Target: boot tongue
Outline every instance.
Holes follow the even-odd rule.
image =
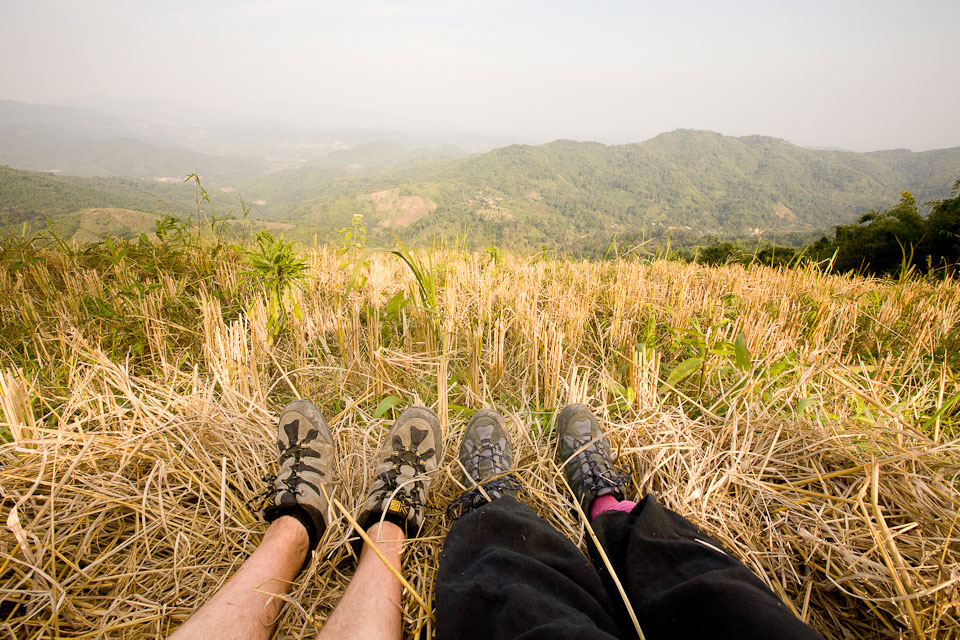
[[[396,515],[401,517],[406,518],[407,512],[407,506],[403,502],[396,498],[392,498],[386,510],[387,513]]]

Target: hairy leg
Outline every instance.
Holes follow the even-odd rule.
[[[401,584],[371,549],[364,546],[356,573],[350,582],[342,598],[321,630],[317,640],[331,640],[337,638],[345,638],[371,640],[398,640],[401,636]],[[401,529],[392,523],[384,522],[373,525],[366,531],[393,567],[399,571],[405,537]]]
[[[192,638],[269,639],[283,604],[282,600],[260,592],[286,594],[305,560],[309,544],[308,535],[303,525],[294,517],[282,516],[271,524],[258,548],[243,564],[237,573],[228,580],[219,591],[174,632],[170,639],[183,640]]]

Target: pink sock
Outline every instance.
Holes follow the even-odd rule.
[[[590,519],[593,520],[602,512],[610,510],[629,512],[636,506],[637,502],[626,500],[618,501],[615,496],[608,494],[595,498],[590,507]]]

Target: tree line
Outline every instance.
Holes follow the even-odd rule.
[[[924,217],[912,192],[903,191],[899,203],[887,210],[872,210],[862,215],[852,224],[835,226],[832,239],[825,236],[800,248],[777,246],[756,246],[751,249],[735,241],[716,242],[681,253],[680,257],[705,264],[714,265],[732,262],[765,264],[770,266],[793,265],[814,260],[839,273],[854,272],[876,276],[896,276],[906,271],[942,275],[955,272],[960,262],[960,180],[956,180],[949,197],[926,203],[930,210]]]

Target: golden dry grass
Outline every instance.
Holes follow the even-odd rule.
[[[125,279],[124,265],[92,269],[58,253],[15,274],[0,272],[3,325],[35,327],[2,353],[1,417],[13,440],[1,446],[0,631],[13,638],[141,637],[168,634],[234,572],[259,541],[265,527],[245,505],[274,467],[275,416],[283,403],[296,396],[313,399],[329,418],[337,440],[338,501],[356,510],[371,477],[370,459],[392,416],[372,417],[380,399],[393,395],[435,407],[445,427],[447,445],[424,531],[408,548],[403,573],[431,606],[439,550],[449,524],[442,507],[461,490],[455,451],[472,407],[493,406],[508,416],[526,500],[579,545],[585,537],[553,458],[552,410],[568,401],[588,401],[607,428],[620,462],[634,466],[634,493],[649,492],[723,542],[802,617],[829,638],[946,637],[960,635],[960,548],[958,542],[960,443],[956,438],[955,373],[943,356],[957,350],[960,287],[954,282],[889,282],[825,275],[815,269],[709,268],[663,261],[569,262],[508,256],[501,264],[480,255],[437,252],[437,308],[414,303],[394,317],[382,311],[398,289],[414,299],[415,282],[402,262],[382,253],[371,258],[366,286],[343,297],[349,273],[333,249],[310,251],[310,281],[296,296],[303,314],[274,345],[268,344],[264,303],[255,296],[239,315],[222,307],[243,290],[236,261],[208,262],[189,309],[173,312],[188,293],[181,279],[160,275],[156,287],[121,302],[125,325],[142,343],[131,351],[106,324],[86,322],[91,296],[108,299]],[[283,637],[310,636],[329,614],[350,578],[345,518],[339,518],[295,589],[278,625]],[[409,596],[403,610],[408,637],[433,636],[429,615]],[[683,380],[665,383],[678,363],[695,354],[699,340],[709,350],[701,367]],[[749,364],[738,367],[732,346],[743,333]]]

